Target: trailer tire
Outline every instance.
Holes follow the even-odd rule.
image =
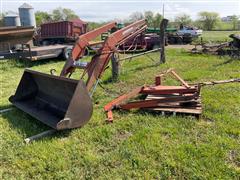
[[[43,40],[45,41],[42,41],[42,45],[45,46],[49,45],[51,43],[47,40]]]
[[[90,52],[88,47],[85,49],[84,56],[89,56],[89,54]]]
[[[72,51],[72,47],[66,47],[65,49],[64,47],[63,55],[64,59],[68,60],[67,59],[71,56]]]
[[[160,48],[160,45],[155,44],[154,46],[153,44],[152,50]]]

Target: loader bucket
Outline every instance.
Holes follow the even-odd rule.
[[[76,80],[70,79],[63,77],[46,74],[26,69],[22,77],[15,94],[9,98],[9,101],[15,105],[18,108],[47,125],[53,128],[58,130],[69,129],[80,127],[87,123],[90,119],[92,114],[93,108],[91,99],[87,90],[85,84],[82,80]]]

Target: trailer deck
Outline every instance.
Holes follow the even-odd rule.
[[[31,47],[27,45],[26,45],[27,47],[20,49],[22,50],[4,52],[0,52],[0,59],[12,59],[14,58],[28,60],[33,61],[47,59],[56,58],[60,56],[64,51],[65,48],[70,47],[72,46],[70,45],[54,45],[35,47]]]

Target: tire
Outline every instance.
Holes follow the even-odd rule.
[[[90,51],[88,50],[90,49],[86,48],[84,54],[84,56],[89,56]]]
[[[153,44],[152,50],[160,48],[160,45],[155,44],[154,46]]]
[[[42,41],[42,45],[45,46],[49,45],[51,43],[47,40],[43,40],[45,41]]]
[[[183,44],[183,39],[179,37],[178,39],[177,37],[177,44]]]
[[[175,44],[175,38],[171,37],[173,38],[169,38],[169,44]]]
[[[66,47],[63,52],[63,56],[65,60],[66,59],[67,60],[71,55],[72,51],[72,47]]]

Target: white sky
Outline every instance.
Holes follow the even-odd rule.
[[[129,16],[133,12],[139,11],[142,12],[149,10],[156,12],[162,13],[162,5],[165,4],[165,18],[173,19],[177,14],[185,13],[191,15],[193,19],[197,19],[197,13],[201,11],[211,11],[218,12],[221,17],[229,15],[240,15],[240,0],[114,0],[50,0],[0,0],[0,12],[6,12],[10,10],[17,12],[19,7],[25,2],[33,6],[35,10],[45,11],[50,12],[54,9],[58,7],[69,8],[73,10],[82,19],[86,21],[103,21],[115,19],[123,19]]]

